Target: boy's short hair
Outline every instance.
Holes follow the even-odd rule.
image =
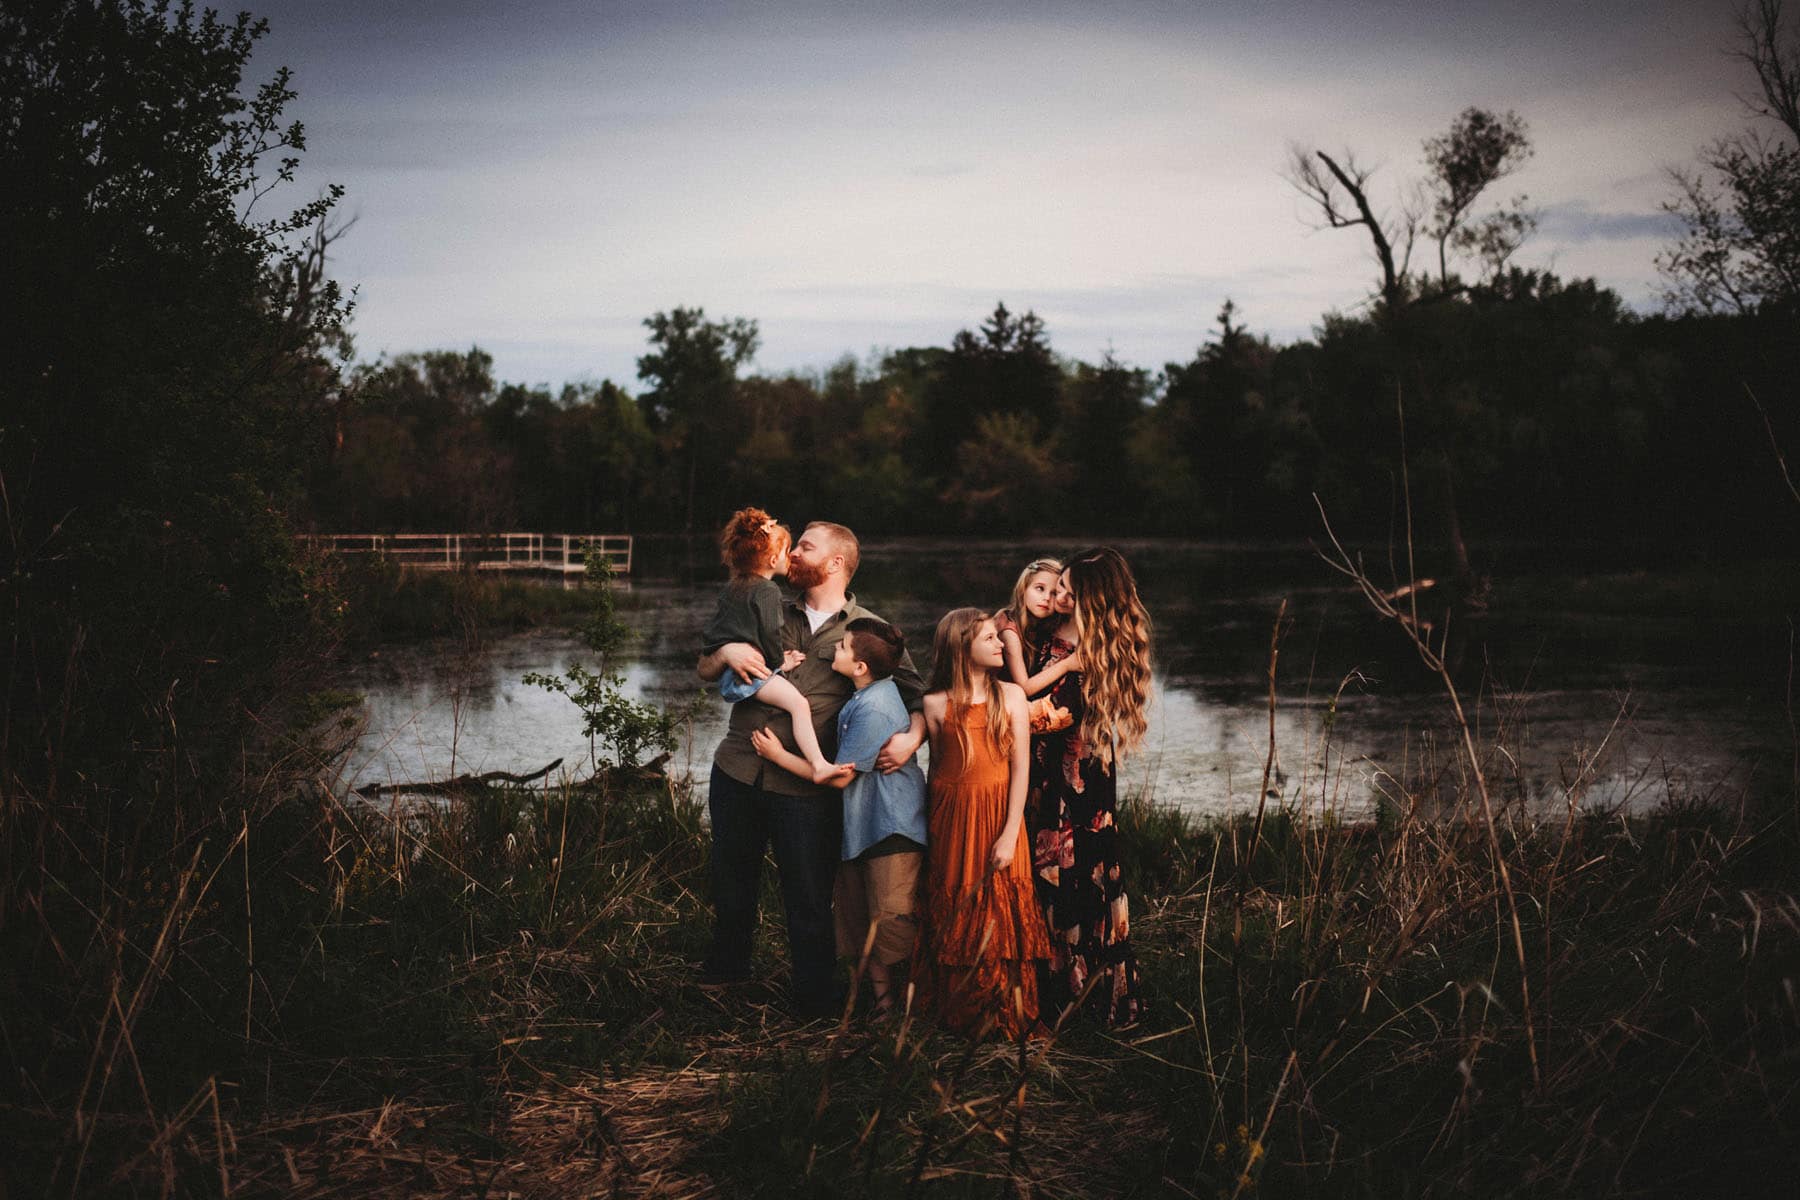
[[[905,637],[896,627],[878,618],[862,617],[850,621],[846,628],[845,640],[850,642],[852,660],[864,663],[875,680],[886,679],[893,674],[905,652]]]

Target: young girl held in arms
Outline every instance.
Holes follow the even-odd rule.
[[[1029,562],[1016,580],[1008,607],[995,615],[996,627],[1001,637],[1007,674],[1030,698],[1030,729],[1034,735],[1066,728],[1071,719],[1066,709],[1058,708],[1051,697],[1042,694],[1069,672],[1080,670],[1079,654],[1059,659],[1032,674],[1031,667],[1039,648],[1053,626],[1071,619],[1072,607],[1057,607],[1057,597],[1067,598],[1067,592],[1057,592],[1063,565],[1059,559],[1045,556]]]
[[[720,597],[715,614],[702,633],[703,650],[709,653],[729,642],[745,642],[758,646],[771,673],[767,678],[747,682],[728,670],[719,679],[719,692],[724,699],[734,704],[752,698],[787,712],[792,719],[793,737],[814,782],[823,782],[837,770],[821,752],[807,699],[782,673],[806,659],[799,650],[784,650],[782,639],[782,596],[771,576],[786,573],[791,533],[762,509],[751,507],[737,511],[720,534],[721,557],[733,576]]]
[[[937,626],[932,677],[923,704],[931,751],[927,806],[929,853],[924,907],[924,937],[917,970],[920,998],[947,1026],[975,1035],[991,1030],[1008,1037],[1022,1036],[1037,1024],[1037,961],[1049,958],[1050,947],[1033,891],[1030,850],[1023,823],[1029,748],[1027,706],[1022,689],[1003,679],[1003,649],[993,620],[979,609],[963,608],[948,613]]]

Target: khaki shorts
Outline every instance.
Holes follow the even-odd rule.
[[[871,925],[877,930],[870,952],[871,961],[891,967],[910,959],[917,934],[916,900],[924,854],[920,849],[842,862],[836,876],[834,902],[838,955],[857,961],[861,960]]]

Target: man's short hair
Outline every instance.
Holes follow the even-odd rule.
[[[873,617],[863,617],[852,620],[846,627],[845,640],[850,643],[852,659],[866,664],[874,680],[886,679],[893,674],[905,652],[905,642],[903,634],[889,623]]]
[[[859,565],[860,557],[859,543],[855,534],[846,526],[828,521],[813,521],[806,526],[805,532],[818,531],[830,538],[833,544],[832,552],[841,555],[844,561],[846,579],[853,577]]]

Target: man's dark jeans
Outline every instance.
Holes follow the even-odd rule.
[[[760,874],[765,848],[772,844],[782,893],[793,965],[792,983],[795,1003],[803,1009],[817,1009],[835,1002],[835,941],[831,907],[834,880],[841,849],[841,799],[835,792],[807,797],[784,796],[739,782],[714,766],[710,777],[711,867],[715,913],[714,938],[705,968],[711,977],[729,979],[747,977],[757,915]]]

